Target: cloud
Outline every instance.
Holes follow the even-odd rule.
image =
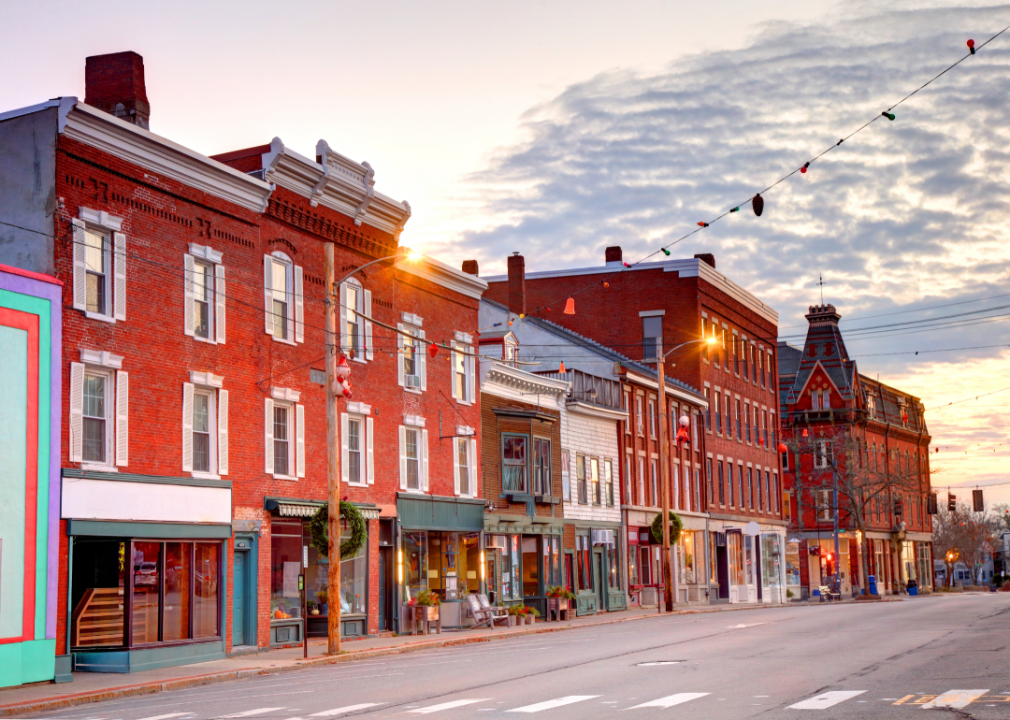
[[[922,307],[995,295],[1006,291],[1010,253],[1006,220],[1010,201],[1010,31],[895,109],[894,123],[879,114],[964,53],[969,36],[979,43],[1010,23],[1010,5],[913,8],[899,3],[882,12],[872,4],[846,5],[834,19],[811,25],[766,24],[745,48],[683,58],[652,75],[621,68],[577,83],[523,115],[524,142],[497,150],[486,166],[466,179],[467,217],[475,228],[442,245],[441,252],[479,258],[484,274],[502,271],[508,252],[523,251],[530,270],[603,264],[603,248],[621,244],[626,261],[640,260],[750,197],[874,117],[872,125],[768,192],[764,215],[759,219],[746,207],[673,246],[675,257],[714,252],[720,270],[779,310],[783,326],[802,324],[805,307],[818,299],[817,273],[825,275],[825,300],[840,306],[849,328],[948,314],[948,309],[912,313]],[[851,338],[850,351],[862,368],[937,403],[962,384],[943,383],[944,373],[959,372],[974,392],[1008,378],[999,361],[1007,351],[994,349],[916,356],[879,354],[1009,342],[1010,319],[914,332],[909,328]],[[965,443],[973,432],[989,437],[973,420],[957,432]],[[889,311],[908,313],[864,322],[854,318]],[[960,306],[965,312],[999,304],[996,300]]]

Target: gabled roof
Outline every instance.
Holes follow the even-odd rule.
[[[832,305],[810,306],[810,311],[806,316],[810,324],[803,350],[797,365],[795,377],[786,397],[785,404],[793,404],[797,402],[818,365],[837,388],[842,398],[846,401],[860,403],[853,393],[853,382],[856,372],[856,363],[850,359],[838,326],[840,317]]]

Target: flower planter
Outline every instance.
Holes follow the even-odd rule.
[[[569,618],[570,602],[569,598],[551,597],[547,597],[547,611],[546,620],[550,621],[554,619],[560,620]]]
[[[523,618],[524,624],[528,625],[532,625],[533,624],[535,619],[533,615],[532,614],[528,614]]]
[[[415,619],[426,622],[434,622],[439,620],[439,606],[414,606]]]

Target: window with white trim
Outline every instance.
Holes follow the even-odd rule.
[[[224,268],[222,264],[222,254],[208,247],[190,243],[188,254],[184,254],[184,334],[210,343],[224,343],[226,322],[225,313],[225,289]]]
[[[184,472],[190,472],[197,477],[217,477],[228,474],[228,391],[222,389],[223,378],[210,373],[190,372],[190,382],[183,384],[182,421],[182,468]]]
[[[280,341],[293,344],[304,341],[303,269],[298,266],[283,252],[277,251],[264,257],[265,332]]]
[[[820,440],[815,443],[814,454],[814,460],[813,464],[815,469],[827,469],[829,462],[829,458],[830,448],[827,440]]]
[[[571,501],[570,472],[570,451],[562,448],[561,455],[562,496],[565,501]]]
[[[72,219],[73,231],[73,305],[89,318],[110,322],[126,319],[126,236],[120,230],[123,219],[111,216],[107,212],[80,208],[80,218]]]
[[[122,357],[105,352],[80,350],[82,363],[71,362],[70,371],[70,461],[80,463],[83,469],[111,471],[128,465],[129,403],[129,382],[128,373],[121,371]]]
[[[475,396],[475,359],[472,355],[472,337],[466,334],[457,332],[451,355],[452,381],[453,398],[463,404],[473,404]]]
[[[400,489],[410,492],[424,492],[428,490],[428,454],[427,433],[419,419],[407,416],[404,423],[399,429],[400,440],[399,444],[400,464]]]
[[[607,505],[612,508],[617,501],[616,494],[615,481],[613,473],[613,464],[611,459],[604,459],[603,469],[604,471],[604,479],[606,487],[607,499]]]
[[[639,436],[644,436],[644,424],[643,401],[643,397],[640,395],[636,395],[636,418],[637,432]]]
[[[476,481],[476,439],[472,437],[459,437],[455,439],[456,451],[456,466],[455,470],[456,488],[456,494],[465,497],[472,497],[477,494]]]
[[[350,278],[340,285],[340,300],[339,315],[340,319],[341,349],[349,358],[363,362],[373,359],[373,353],[371,311],[371,291],[364,288],[356,278]]]
[[[341,413],[341,478],[343,482],[353,486],[363,487],[374,483],[374,420],[369,415],[371,411],[370,406],[355,402],[347,403],[348,412]]]
[[[654,399],[650,397],[648,402],[649,424],[649,431],[650,437],[655,438],[657,434],[656,429],[656,403]]]
[[[426,390],[426,349],[423,342],[425,335],[418,325],[412,325],[401,323],[397,325],[400,331],[397,335],[398,349],[398,381],[400,386],[408,390],[418,392]]]
[[[656,460],[652,460],[650,465],[651,471],[651,492],[652,506],[654,507],[658,505],[657,501],[659,488],[658,481],[658,466]]]
[[[833,519],[833,512],[832,491],[828,489],[823,489],[816,492],[817,502],[817,519],[820,521],[829,521]]]
[[[265,400],[265,438],[266,472],[280,479],[305,478],[305,433],[304,406],[298,403],[300,393],[291,389],[272,387],[271,396]]]

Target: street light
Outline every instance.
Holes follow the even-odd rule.
[[[328,529],[328,567],[327,590],[330,599],[328,618],[328,654],[338,654],[341,650],[340,614],[340,523],[339,494],[340,458],[338,452],[340,446],[336,407],[338,386],[346,399],[352,397],[348,380],[351,370],[344,352],[337,353],[339,338],[336,315],[335,289],[356,273],[379,262],[405,257],[410,261],[416,261],[424,257],[420,252],[413,251],[382,257],[359,266],[343,277],[339,282],[335,282],[334,243],[327,242],[324,246],[326,285],[326,356],[327,470],[329,522]],[[402,576],[402,564],[398,564],[398,571]]]
[[[680,344],[661,354],[656,358],[659,392],[659,435],[662,494],[662,530],[665,596],[666,612],[672,612],[674,604],[674,575],[670,552],[670,541],[669,518],[670,508],[669,485],[665,438],[665,420],[666,412],[664,363],[666,356],[681,348],[694,343],[705,343],[712,346],[717,342],[714,335],[707,338],[694,339]]]

